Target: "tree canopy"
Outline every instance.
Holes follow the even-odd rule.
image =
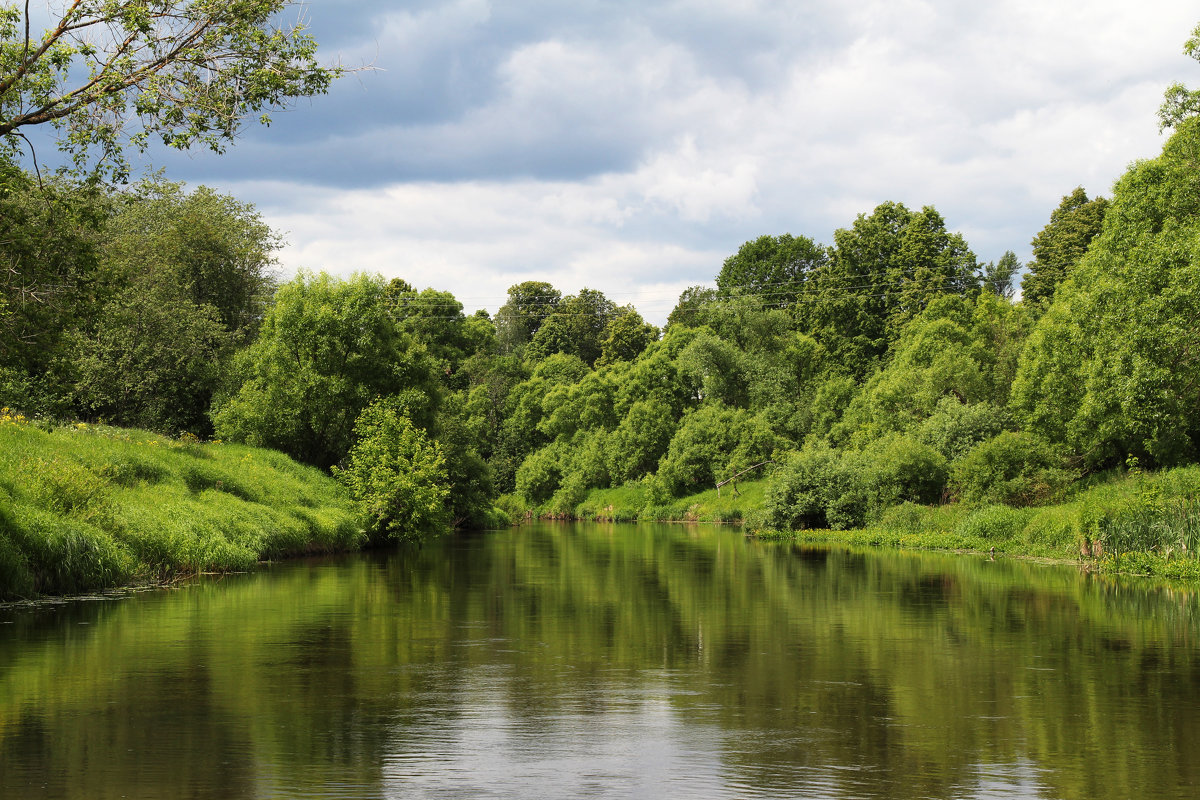
[[[170,147],[186,148],[198,143],[219,152],[236,136],[247,117],[257,114],[263,123],[270,121],[267,113],[294,98],[324,93],[342,69],[318,64],[315,44],[300,22],[281,24],[282,13],[299,7],[291,0],[57,0],[50,3],[51,26],[39,34],[31,30],[29,3],[0,5],[0,155],[15,153],[24,128],[48,123],[60,128],[59,147],[74,156],[78,167],[90,163],[124,175],[123,145],[129,142],[142,149],[154,136]]]

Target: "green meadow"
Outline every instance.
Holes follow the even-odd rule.
[[[262,560],[359,547],[365,541],[352,503],[340,485],[316,468],[301,465],[279,452],[233,444],[199,442],[189,437],[178,440],[143,431],[79,424],[67,426],[34,425],[6,410],[0,418],[0,599],[83,592],[133,583],[155,582],[204,572],[246,570]]]

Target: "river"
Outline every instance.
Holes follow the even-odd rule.
[[[0,607],[0,797],[7,798],[1076,798],[1191,798],[1200,790],[1200,606],[1195,589],[1090,575],[1073,568],[970,556],[867,552],[747,540],[736,527],[540,523],[505,532],[457,535],[404,550],[277,564],[251,574],[204,579],[165,589],[39,605]]]

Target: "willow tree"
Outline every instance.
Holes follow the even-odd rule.
[[[59,146],[82,168],[90,164],[119,176],[128,171],[122,150],[127,143],[143,150],[155,136],[174,149],[202,145],[221,152],[253,114],[266,124],[270,109],[283,107],[293,98],[323,94],[342,69],[318,64],[315,43],[299,20],[285,24],[283,14],[297,4],[291,0],[53,0],[49,4],[49,26],[37,34],[28,2],[0,4],[0,155],[14,156],[28,128],[46,124],[57,126]]]

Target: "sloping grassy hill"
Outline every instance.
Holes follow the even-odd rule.
[[[300,464],[277,452],[236,445],[171,439],[142,431],[80,425],[52,428],[33,425],[5,410],[0,413],[0,599],[85,591],[200,572],[242,570],[262,559],[359,547],[364,540],[352,503],[340,485],[320,471]]]

